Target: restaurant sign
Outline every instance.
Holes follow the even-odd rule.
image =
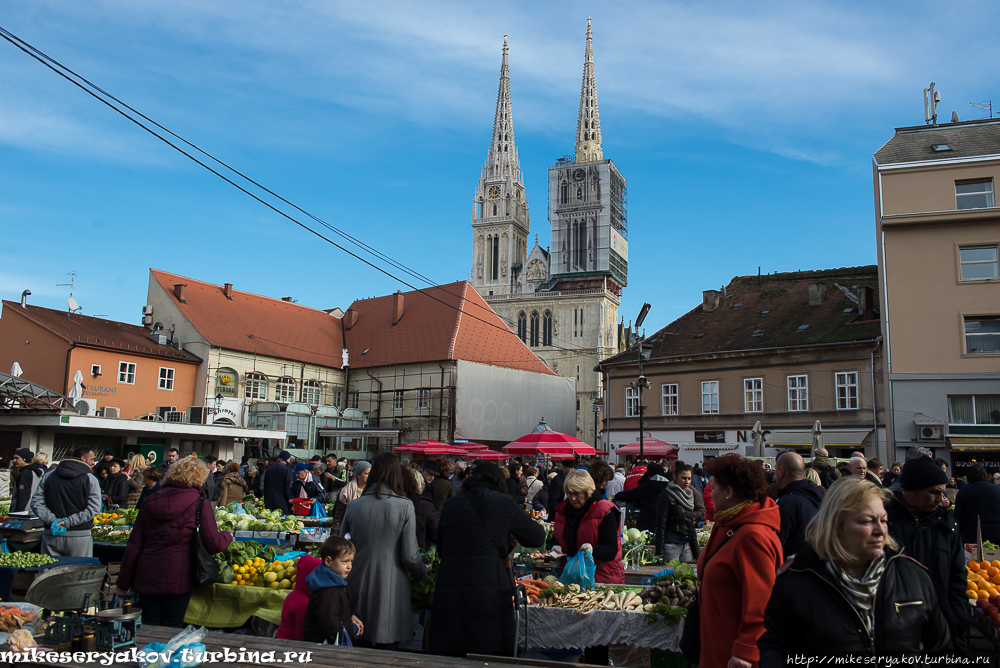
[[[216,394],[225,397],[234,398],[238,396],[238,375],[233,369],[227,368],[220,368],[216,373]]]

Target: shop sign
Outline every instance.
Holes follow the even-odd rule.
[[[724,431],[694,431],[694,439],[695,443],[725,443],[726,441]]]
[[[216,373],[216,394],[225,397],[235,398],[238,394],[238,375],[233,369],[227,368],[220,368]]]

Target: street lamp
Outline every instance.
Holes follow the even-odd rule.
[[[642,461],[644,457],[644,420],[643,389],[650,389],[651,385],[642,372],[642,364],[644,359],[648,359],[652,351],[652,343],[646,343],[640,336],[638,349],[639,353],[638,361],[639,369],[639,375],[636,381],[630,384],[632,388],[638,390],[639,426],[639,461]],[[644,321],[651,307],[650,303],[644,303],[636,320],[635,325],[637,333]]]

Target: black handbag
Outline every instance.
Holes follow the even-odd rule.
[[[679,649],[690,664],[698,664],[700,660],[701,643],[700,638],[700,613],[698,601],[700,593],[700,587],[693,600],[688,605],[681,638],[679,642]],[[702,566],[703,572],[708,562],[735,533],[735,529],[730,529],[715,549],[708,557]]]
[[[210,554],[205,547],[201,534],[201,510],[203,502],[208,500],[200,497],[195,503],[196,514],[195,531],[191,541],[192,577],[199,586],[216,581],[221,570],[218,562],[214,556]]]

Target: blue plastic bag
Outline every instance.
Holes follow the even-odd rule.
[[[323,504],[317,501],[312,504],[312,506],[309,517],[314,518],[321,519],[329,517],[325,510]]]
[[[10,551],[7,544],[7,539],[3,539],[1,540],[0,541],[0,553],[9,553]]]
[[[564,584],[578,584],[582,589],[586,590],[594,588],[595,584],[596,565],[592,556],[588,550],[579,550],[575,556],[569,558],[558,580]]]

